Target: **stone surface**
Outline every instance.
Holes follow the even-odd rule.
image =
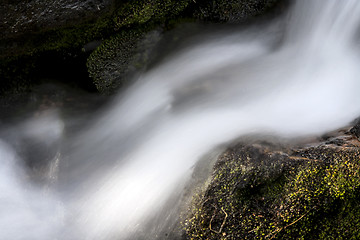
[[[132,69],[139,69],[146,67],[147,61],[141,61],[139,65],[139,54],[142,59],[148,55],[157,39],[150,45],[148,35],[155,31],[164,32],[183,22],[205,21],[218,22],[242,22],[254,16],[262,14],[272,7],[274,2],[281,1],[268,0],[222,1],[201,0],[197,1],[189,0],[136,0],[132,1],[92,0],[73,1],[69,0],[28,0],[24,1],[10,0],[0,2],[0,30],[2,34],[0,38],[0,77],[2,81],[0,85],[0,94],[3,94],[11,89],[10,93],[22,91],[45,69],[58,67],[50,66],[51,62],[56,62],[60,71],[64,71],[67,62],[71,61],[85,67],[86,59],[92,51],[99,47],[99,50],[92,54],[87,63],[90,75],[93,79],[98,91],[108,94],[124,85]],[[124,49],[124,54],[110,53],[111,49],[117,50]],[[102,61],[110,56],[115,56],[111,63],[111,59]],[[143,46],[149,47],[145,50]]]
[[[250,143],[241,143],[230,148],[219,158],[214,168],[210,183],[204,191],[199,191],[198,195],[194,197],[190,216],[184,221],[184,227],[187,231],[188,239],[357,239],[360,235],[359,205],[360,197],[360,145],[355,136],[345,132],[341,131],[324,140],[310,141],[306,144],[291,144],[275,143],[271,141],[257,141]]]
[[[92,18],[99,14],[111,5],[112,0],[84,0],[80,1],[64,0],[28,0],[24,1],[8,0],[0,2],[0,15],[2,19],[0,23],[0,31],[2,32],[0,39],[12,37],[31,32],[43,31],[45,29],[63,26],[67,24],[73,24],[76,22],[83,21],[87,19]]]

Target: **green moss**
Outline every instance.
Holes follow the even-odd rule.
[[[327,232],[331,229],[338,229],[337,223],[333,219],[340,219],[344,225],[351,224],[359,224],[360,222],[357,218],[354,218],[354,211],[358,211],[358,207],[353,209],[345,206],[354,205],[359,196],[360,176],[360,165],[359,150],[350,148],[344,149],[320,148],[313,148],[299,154],[312,159],[305,166],[299,170],[292,180],[286,186],[287,193],[284,199],[284,203],[288,206],[287,210],[283,216],[283,221],[288,224],[297,222],[288,227],[280,233],[280,237],[300,236],[306,239],[312,238],[321,239],[333,238],[334,239],[346,239],[350,236],[355,236],[359,234],[357,228],[348,229],[345,231],[337,233],[333,231]],[[302,216],[304,216],[301,221],[296,221]],[[347,216],[343,220],[343,216]]]
[[[166,21],[175,17],[178,17],[181,12],[185,10],[191,0],[176,0],[178,1],[170,0],[136,0],[125,4],[120,8],[118,10],[114,17],[115,27],[119,29],[123,27],[128,27],[134,25],[141,25],[146,23],[153,22],[162,23]]]
[[[180,22],[187,21],[193,21],[197,18],[207,19],[193,13],[197,11],[201,13],[209,7],[217,13],[231,14],[243,11],[248,12],[248,8],[252,9],[263,8],[268,1],[232,1],[228,2],[201,0],[134,0],[132,1],[114,1],[113,5],[103,12],[101,16],[97,16],[98,13],[89,15],[77,22],[70,22],[65,26],[51,28],[49,27],[40,31],[10,39],[4,38],[1,47],[5,50],[0,53],[0,61],[5,70],[0,73],[0,78],[5,82],[10,82],[14,80],[8,77],[15,71],[19,75],[14,79],[30,79],[31,74],[23,77],[24,71],[20,71],[16,68],[8,70],[8,63],[17,58],[21,63],[32,58],[34,62],[38,56],[47,56],[48,52],[56,53],[60,56],[64,55],[78,57],[85,44],[96,41],[105,43],[88,60],[89,73],[100,92],[112,91],[124,84],[124,77],[132,68],[139,69],[143,67],[148,54],[147,50],[139,57],[139,49],[130,49],[133,47],[137,48],[145,36],[157,29],[168,30]],[[118,65],[103,60],[115,55]],[[113,50],[117,52],[121,49],[122,53],[109,53]],[[230,20],[229,16],[219,20]],[[112,78],[108,79],[109,73]],[[13,58],[10,61],[6,58]]]
[[[328,146],[297,150],[283,149],[279,151],[263,146],[254,145],[252,146],[238,146],[226,152],[219,161],[216,167],[209,187],[195,199],[191,216],[187,218],[184,224],[189,239],[358,239],[360,233],[359,226],[360,168],[359,149],[350,147],[343,148]]]
[[[143,35],[141,32],[135,31],[124,31],[119,34],[103,42],[101,46],[96,49],[89,57],[87,61],[87,66],[90,77],[94,80],[95,85],[100,92],[110,91],[121,86],[126,84],[126,80],[125,77],[129,71],[129,66],[134,60],[134,56],[136,52],[137,43]]]
[[[107,12],[98,17],[93,16],[76,23],[70,23],[66,26],[58,27],[51,29],[48,28],[40,31],[18,37],[14,39],[3,39],[5,50],[0,54],[0,58],[28,55],[29,56],[33,55],[39,52],[48,51],[66,51],[74,49],[80,49],[85,44],[97,39],[106,39],[120,31],[124,30],[121,28],[130,26],[134,28],[149,22],[150,20],[155,24],[163,23],[168,19],[178,16],[188,5],[189,0],[176,1],[172,0],[161,1],[157,0],[136,0],[138,1],[119,2],[116,9],[115,5]],[[12,47],[13,42],[18,43]]]
[[[105,94],[110,94],[126,84],[133,73],[144,68],[150,58],[151,50],[159,39],[158,33],[167,25],[181,14],[189,4],[189,0],[183,0],[179,1],[169,0],[164,1],[156,0],[139,0],[135,1],[130,1],[119,6],[112,17],[114,28],[119,33],[103,41],[102,45],[91,54],[87,62],[88,71],[96,86],[99,91]]]
[[[14,39],[5,40],[6,51],[2,51],[1,58],[21,56],[32,56],[47,51],[62,51],[73,52],[73,49],[81,50],[81,47],[85,44],[96,39],[100,39],[108,37],[111,32],[113,32],[114,24],[111,19],[111,14],[110,12],[95,20],[90,20],[75,24],[71,24],[60,28],[46,29],[42,31],[24,35]],[[10,47],[12,42],[16,42],[15,47]]]
[[[235,0],[230,0],[226,1],[216,0],[211,1],[205,0],[197,0],[195,5],[198,9],[195,11],[194,15],[198,18],[209,21],[222,22],[241,22],[253,17],[263,14],[270,9],[277,3],[282,1],[272,0],[245,0],[241,1]]]
[[[160,31],[146,31],[142,29],[140,30],[133,30],[123,31],[107,40],[106,40],[88,57],[87,64],[88,71],[96,86],[99,91],[105,94],[110,94],[117,90],[121,87],[128,84],[129,79],[132,79],[131,75],[144,69],[147,65],[152,53],[154,46],[160,39]]]
[[[81,50],[85,44],[96,39],[100,39],[108,37],[109,33],[113,27],[113,23],[108,14],[94,21],[92,20],[76,25],[53,29],[48,29],[41,32],[26,35],[13,39],[4,40],[5,50],[0,53],[0,91],[2,95],[5,92],[15,92],[21,89],[26,89],[28,85],[32,82],[33,73],[38,71],[36,62],[43,56],[48,55],[49,51],[54,56],[58,53],[59,58],[63,55],[76,57],[82,53]]]

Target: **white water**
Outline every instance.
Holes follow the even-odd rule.
[[[288,21],[280,46],[274,47],[273,36],[245,31],[211,39],[183,50],[139,78],[135,84],[119,97],[115,103],[96,120],[86,132],[66,140],[64,150],[57,153],[46,171],[47,180],[41,185],[31,182],[22,162],[8,144],[0,142],[0,239],[119,239],[136,238],[172,194],[181,191],[185,182],[199,158],[218,146],[246,134],[263,133],[292,138],[320,134],[344,126],[360,115],[359,92],[360,64],[356,42],[356,36],[360,21],[360,3],[356,0],[303,0],[295,2],[294,9],[284,21]],[[56,112],[51,112],[36,120],[25,120],[21,126],[17,126],[28,138],[43,142],[62,141],[64,128],[62,120]]]

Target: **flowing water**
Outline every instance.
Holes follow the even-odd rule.
[[[294,3],[289,14],[277,22],[223,34],[209,37],[176,52],[145,73],[94,120],[79,132],[69,130],[66,119],[60,114],[61,108],[54,109],[36,118],[25,119],[15,126],[8,126],[2,129],[3,140],[0,144],[0,239],[117,239],[166,238],[161,233],[162,227],[171,220],[172,210],[176,211],[182,191],[193,170],[194,166],[200,158],[222,145],[244,135],[260,133],[288,138],[294,138],[321,134],[346,125],[360,115],[359,92],[360,66],[357,35],[360,21],[360,2],[356,0],[301,0]],[[22,158],[17,146],[19,137],[27,142],[41,142],[38,154],[54,149],[51,160],[41,168],[41,179],[36,178]],[[80,118],[76,126],[89,121]]]

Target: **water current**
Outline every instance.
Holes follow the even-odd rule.
[[[1,125],[0,160],[0,239],[32,239],[37,240],[60,239],[163,239],[159,232],[165,223],[171,221],[172,209],[177,209],[179,198],[197,162],[207,154],[242,136],[252,134],[263,134],[292,139],[302,137],[318,135],[344,126],[360,115],[360,71],[358,30],[360,25],[360,2],[356,0],[300,0],[293,3],[289,14],[275,21],[246,29],[237,29],[206,35],[172,54],[134,80],[134,84],[107,106],[80,131],[72,134],[61,112],[61,107],[56,107],[37,117],[25,119],[15,125]],[[30,169],[18,147],[19,139],[29,143],[39,142],[42,147],[35,152],[39,155],[56,148],[47,163],[41,163],[41,179]],[[156,218],[156,224],[150,224]]]

